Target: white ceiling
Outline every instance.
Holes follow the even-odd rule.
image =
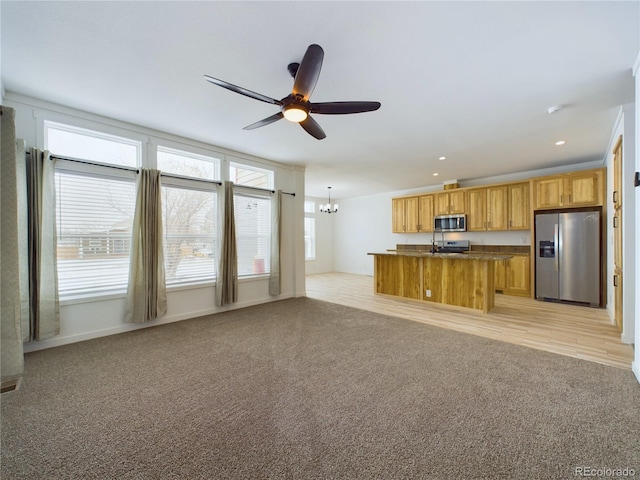
[[[454,179],[462,180],[600,160],[604,158],[619,106],[635,99],[631,70],[640,46],[639,2],[361,2],[30,2],[1,1],[2,83],[6,90],[288,164],[306,165],[306,195],[323,197],[331,185],[333,198],[341,198],[423,187]],[[328,137],[319,142],[296,125],[284,120],[247,132],[243,127],[278,112],[277,107],[233,93],[204,81],[204,73],[271,97],[281,98],[290,93],[293,81],[285,67],[299,60],[312,42],[323,46],[325,53],[323,68],[311,101],[378,100],[383,106],[376,112],[351,115],[315,115]],[[562,104],[565,109],[550,115],[547,108]],[[559,138],[567,142],[562,148],[553,145]]]

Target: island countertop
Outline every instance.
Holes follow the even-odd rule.
[[[505,254],[483,253],[432,253],[428,251],[417,251],[413,250],[405,251],[392,250],[385,252],[368,252],[367,255],[378,255],[402,257],[414,257],[437,258],[459,259],[470,260],[488,260],[501,261],[511,259],[512,255]]]

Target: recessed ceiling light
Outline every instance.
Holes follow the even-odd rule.
[[[438,159],[442,161],[442,160],[446,160],[446,156],[440,156]]]
[[[548,113],[551,114],[555,113],[563,109],[562,105],[557,105],[548,108]]]
[[[556,142],[555,141],[555,145],[560,146],[565,144],[567,142],[563,140],[560,140]]]
[[[433,173],[433,176],[437,176],[440,174],[437,173]]]

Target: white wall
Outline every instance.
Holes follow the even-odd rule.
[[[168,312],[163,318],[141,325],[123,324],[125,304],[124,293],[89,301],[79,300],[62,302],[60,311],[61,333],[52,339],[33,343],[25,347],[26,352],[87,339],[161,324],[296,296],[304,296],[304,225],[302,220],[304,204],[304,169],[276,163],[183,138],[37,100],[8,92],[3,103],[16,109],[16,126],[17,136],[26,140],[28,146],[43,148],[42,123],[44,118],[54,118],[59,121],[72,120],[103,131],[114,128],[128,132],[137,138],[143,138],[143,149],[157,138],[214,152],[218,158],[223,157],[223,169],[228,161],[227,157],[273,169],[275,173],[275,188],[288,192],[295,192],[296,196],[283,195],[282,212],[282,241],[281,270],[282,292],[277,298],[268,295],[268,277],[258,277],[239,281],[238,303],[221,308],[215,306],[215,289],[214,285],[172,288],[168,292]]]
[[[306,200],[315,202],[315,206],[316,210],[315,215],[316,247],[316,252],[315,259],[306,261],[306,275],[333,272],[334,270],[334,260],[333,256],[334,246],[334,219],[342,213],[333,214],[323,213],[318,211],[319,205],[327,203],[328,198],[321,198],[307,197]],[[335,202],[332,198],[332,203],[341,203]]]

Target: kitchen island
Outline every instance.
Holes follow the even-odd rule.
[[[494,280],[495,274],[495,262],[510,259],[510,255],[479,254],[469,253],[432,253],[425,251],[399,251],[380,253],[367,253],[374,257],[374,285],[375,293],[396,296],[419,301],[439,303],[482,310],[485,314],[494,306],[495,294]]]

